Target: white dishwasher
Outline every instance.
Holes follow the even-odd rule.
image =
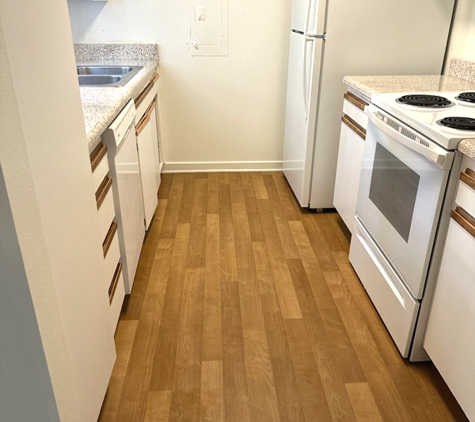
[[[131,292],[145,234],[143,205],[142,200],[142,190],[134,124],[136,111],[133,100],[130,100],[102,136],[102,140],[107,144],[109,165],[113,181],[114,197],[114,204],[117,218],[120,249],[123,266],[124,281],[126,294]]]

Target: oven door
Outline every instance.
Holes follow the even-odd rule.
[[[411,128],[395,119],[372,104],[366,109],[369,119],[359,189],[356,212],[363,224],[414,297],[419,300],[422,296],[430,257],[446,187],[448,175],[452,164],[454,153],[447,151]]]

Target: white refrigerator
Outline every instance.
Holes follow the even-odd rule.
[[[357,1],[341,0],[293,0],[290,39],[283,160],[283,172],[301,206],[313,209],[333,208],[333,196],[339,140],[340,123],[345,87],[342,81],[345,75],[436,75],[441,74],[454,7],[454,0],[361,0]]]

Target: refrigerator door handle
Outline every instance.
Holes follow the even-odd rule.
[[[308,120],[308,107],[309,109],[308,100],[308,93],[307,70],[307,42],[314,40],[311,38],[307,38],[306,34],[309,32],[308,30],[310,15],[311,6],[313,0],[307,0],[307,6],[305,19],[304,32],[304,38],[303,36],[304,44],[303,70],[303,90],[305,110],[305,119]]]
[[[305,18],[304,30],[304,34],[307,34],[309,27],[310,15],[311,7],[313,0],[307,0],[307,6]]]
[[[314,42],[314,38],[307,38],[305,35],[304,40],[304,49],[303,72],[303,90],[305,109],[305,120],[308,120],[309,106],[309,91],[307,73],[307,43],[310,42]]]
[[[321,39],[326,40],[326,33],[321,34],[317,34],[314,32],[306,32],[305,35],[306,39],[310,41],[310,40],[315,39]]]

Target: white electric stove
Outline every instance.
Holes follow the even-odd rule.
[[[377,94],[372,97],[372,104],[364,109],[369,118],[356,210],[356,230],[351,242],[350,260],[367,292],[373,302],[402,356],[414,361],[429,360],[422,346],[428,314],[437,277],[438,267],[446,232],[462,155],[455,149],[460,140],[475,137],[475,93],[442,92],[424,93],[399,93]]]
[[[373,104],[430,138],[445,149],[455,150],[460,140],[475,137],[475,93],[445,92],[426,92],[417,94],[399,93],[375,94],[371,99]],[[440,122],[444,119],[448,120],[447,125],[468,124],[471,130],[466,130],[445,126]],[[424,106],[412,105],[414,104],[425,104]],[[453,121],[454,117],[458,119]]]

